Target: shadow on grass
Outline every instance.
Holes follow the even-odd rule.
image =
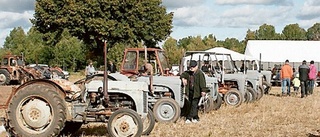
[[[295,93],[291,93],[291,95],[290,96],[286,94],[285,95],[272,93],[268,93],[270,94],[264,94],[267,95],[278,97],[300,97],[300,94]]]
[[[310,137],[320,137],[320,135],[316,135],[311,133],[308,133],[307,136]]]
[[[79,130],[73,134],[63,135],[63,137],[109,137],[108,132],[107,134],[107,129],[106,125],[100,125],[98,126],[84,126]]]
[[[315,131],[317,132],[317,134],[309,133],[306,135],[309,137],[320,137],[320,130]]]
[[[266,94],[270,96],[281,97],[285,97],[280,94],[268,93],[270,94]]]

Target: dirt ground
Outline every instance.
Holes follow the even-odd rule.
[[[200,123],[185,124],[183,119],[181,119],[176,123],[157,123],[154,129],[149,136],[152,137],[228,137],[232,136],[247,137],[320,137],[320,93],[320,88],[316,87],[314,94],[305,98],[300,98],[300,95],[295,95],[284,97],[280,96],[281,91],[280,87],[273,87],[271,93],[262,97],[262,99],[256,102],[248,104],[244,104],[236,108],[229,106],[223,105],[219,110],[204,114],[200,114]],[[107,137],[106,129],[105,125],[95,125],[89,124],[82,127],[75,136],[88,137]],[[0,86],[0,102],[3,104],[6,99],[9,95],[11,87],[6,87]],[[4,114],[2,109],[2,115]]]

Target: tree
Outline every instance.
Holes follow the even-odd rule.
[[[203,41],[208,48],[213,48],[217,46],[216,38],[211,34],[209,34],[209,35],[204,37],[203,40]]]
[[[245,46],[247,44],[248,40],[255,40],[256,39],[255,36],[255,31],[250,31],[252,30],[248,29],[247,32],[244,42]]]
[[[64,68],[71,68],[72,70],[76,70],[78,66],[76,65],[82,62],[85,62],[84,45],[80,40],[75,37],[73,37],[69,34],[68,30],[64,30],[62,34],[62,39],[58,42],[56,46],[54,46],[52,51],[54,57],[52,61],[51,59],[50,65],[52,66],[56,66]]]
[[[168,37],[171,32],[172,26],[172,21],[173,13],[166,13],[165,7],[161,5],[163,1],[155,0],[142,1],[130,0],[89,0],[79,1],[71,0],[67,1],[45,0],[37,0],[36,5],[33,23],[40,32],[48,34],[55,37],[47,37],[51,42],[56,43],[61,39],[61,35],[64,28],[68,28],[72,36],[76,36],[98,53],[101,52],[104,38],[108,41],[108,45],[112,46],[118,43],[137,45],[137,43],[142,41],[149,47],[154,47],[157,42],[164,40]]]
[[[201,37],[202,36],[197,36],[190,39],[191,40],[189,46],[188,44],[186,50],[200,51],[209,49],[211,47],[207,47],[203,41]]]
[[[223,41],[218,41],[219,46],[222,46],[223,47],[237,52],[244,53],[245,47],[246,46],[237,39],[235,38],[227,38]]]
[[[308,39],[306,37],[306,31],[297,24],[288,24],[290,25],[286,25],[282,32],[283,35],[285,40],[304,40]]]
[[[24,45],[24,50],[22,51],[25,57],[27,65],[29,63],[41,63],[45,64],[49,62],[48,60],[53,58],[52,57],[48,58],[46,58],[42,57],[44,56],[43,52],[45,45],[44,45],[45,43],[42,38],[43,38],[43,34],[42,34],[33,27],[28,31],[26,38],[25,47]],[[48,52],[48,54],[51,54],[51,52]]]
[[[187,44],[188,46],[191,42],[192,37],[193,38],[192,36],[189,36],[178,40],[178,47],[180,47],[184,49],[187,49]]]
[[[12,54],[14,54],[19,55],[25,48],[24,46],[26,42],[26,35],[23,29],[21,28],[23,27],[18,27],[16,28],[15,28],[10,32],[9,37],[8,35],[5,39],[5,41],[3,46],[5,50],[6,49],[12,52]]]
[[[280,34],[276,34],[274,26],[265,24],[264,24],[260,26],[258,30],[257,30],[255,34],[256,34],[255,36],[256,40],[274,40],[279,39]]]
[[[313,26],[308,29],[306,35],[308,40],[312,40],[319,41],[320,39],[320,23],[315,23]]]
[[[183,56],[184,53],[183,48],[179,48],[177,45],[177,40],[173,38],[169,37],[171,38],[168,38],[165,42],[163,46],[164,52],[165,50],[165,55],[167,56],[169,64],[180,64],[180,60]]]

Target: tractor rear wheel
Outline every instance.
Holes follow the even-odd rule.
[[[15,94],[13,98],[12,98],[8,107],[8,115],[9,127],[10,131],[14,136],[29,137],[37,137],[54,136],[58,136],[60,132],[64,126],[66,119],[66,108],[65,104],[63,100],[56,91],[49,87],[44,85],[36,84],[32,84],[23,88]]]
[[[264,90],[264,94],[269,94],[269,93],[271,89],[272,85],[266,81],[263,81],[262,84]]]
[[[146,118],[141,120],[143,121],[143,131],[142,135],[149,135],[153,129],[155,125],[155,118],[151,109],[148,109],[148,114]]]
[[[142,120],[138,113],[134,111],[131,109],[119,109],[112,114],[108,120],[108,125],[107,129],[110,136],[115,137],[127,137],[129,136],[134,137],[138,137],[142,136],[143,129],[143,125]]]
[[[257,93],[253,88],[249,87],[247,87],[247,91],[249,94],[249,98],[248,102],[251,103],[257,100]]]
[[[222,102],[222,98],[219,93],[217,96],[217,99],[213,101],[212,109],[214,110],[218,110],[221,106]]]
[[[213,98],[210,96],[209,96],[206,101],[203,105],[203,109],[202,107],[204,113],[209,113],[212,109],[213,111],[213,106],[214,102]]]
[[[261,86],[260,85],[258,90],[257,94],[258,92],[257,96],[257,100],[259,100],[263,97],[264,91],[263,87]]]

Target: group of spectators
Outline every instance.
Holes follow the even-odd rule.
[[[311,60],[308,66],[306,60],[303,60],[302,64],[299,66],[297,71],[289,65],[289,60],[286,60],[284,65],[282,66],[280,71],[280,75],[282,90],[282,94],[283,96],[287,95],[291,95],[290,89],[291,85],[291,81],[292,82],[294,91],[295,93],[299,93],[299,89],[301,86],[301,98],[303,98],[309,95],[313,94],[314,86],[315,88],[315,83],[317,76],[317,69],[315,65],[313,60]]]

